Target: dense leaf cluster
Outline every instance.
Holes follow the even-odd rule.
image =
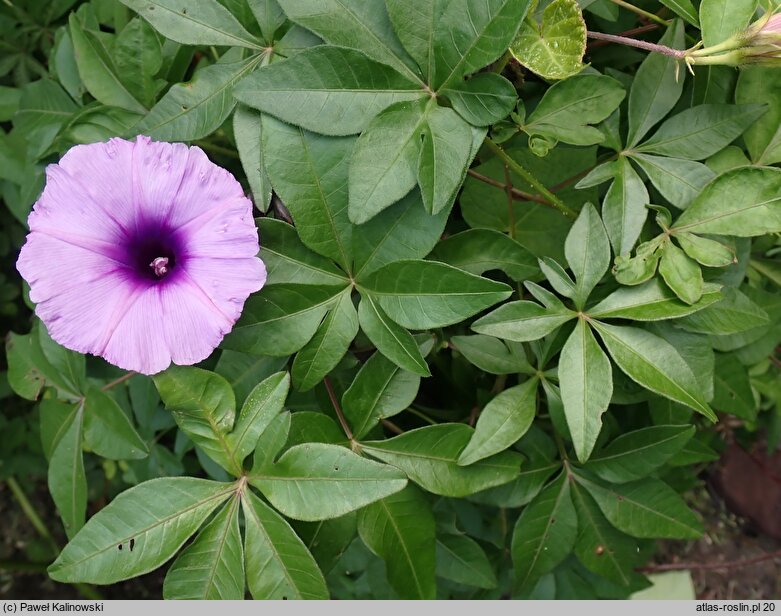
[[[685,501],[703,465],[717,458],[721,442],[712,425],[728,416],[740,439],[762,430],[773,448],[781,437],[778,345],[781,341],[781,170],[781,73],[769,68],[686,67],[674,57],[595,44],[586,54],[587,27],[620,34],[643,22],[645,36],[675,49],[717,44],[745,27],[758,10],[756,1],[637,1],[636,13],[607,0],[62,0],[0,4],[0,195],[14,220],[3,221],[0,248],[9,270],[0,274],[0,312],[15,314],[20,281],[7,277],[32,204],[43,187],[45,166],[74,144],[138,135],[197,144],[236,174],[254,200],[268,285],[246,302],[241,318],[213,356],[199,367],[172,367],[152,378],[129,374],[56,345],[41,322],[7,338],[8,383],[15,394],[36,404],[29,416],[0,418],[0,426],[23,426],[2,444],[1,476],[24,474],[30,433],[38,434],[48,466],[48,486],[69,540],[48,571],[55,581],[111,584],[168,565],[163,594],[169,598],[484,598],[621,598],[649,585],[636,569],[650,558],[657,538],[699,538],[703,526]],[[105,488],[111,499],[87,520]]]

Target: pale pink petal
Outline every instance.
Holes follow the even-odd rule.
[[[259,258],[221,259],[196,257],[187,259],[186,270],[193,283],[197,285],[232,323],[236,321],[241,313],[244,303],[250,294],[257,291],[266,283],[266,269],[264,264]]]
[[[17,261],[18,270],[30,285],[30,298],[36,305],[36,313],[46,326],[53,339],[64,346],[83,353],[101,354],[104,333],[110,326],[112,315],[117,311],[134,288],[133,284],[117,267],[116,263],[94,252],[61,241],[37,232],[30,233]]]
[[[186,160],[186,167],[176,194],[174,197],[167,221],[172,227],[177,228],[198,217],[217,208],[222,208],[227,203],[246,200],[241,186],[229,172],[211,162],[200,148],[193,146],[189,150]]]
[[[85,216],[80,216],[72,224],[84,224],[83,233],[89,234],[94,226],[100,227],[110,220],[123,227],[131,228],[138,212],[133,192],[132,161],[134,154],[134,143],[120,138],[112,138],[107,142],[75,146],[66,152],[57,165],[50,165],[47,169],[47,182],[44,196],[50,197],[48,205],[64,208],[66,211],[57,211],[64,217],[70,215],[71,211],[84,208]],[[52,172],[58,176],[52,179]]]
[[[234,320],[225,315],[210,299],[204,292],[190,281],[187,276],[179,276],[172,283],[159,286],[161,303],[159,335],[164,338],[174,363],[182,365],[190,365],[206,359],[218,345],[224,336],[232,327]]]
[[[187,240],[186,253],[188,256],[225,258],[255,257],[259,251],[258,233],[252,214],[252,203],[243,196],[241,199],[226,202],[221,206],[204,213],[179,228],[178,232],[186,234]]]
[[[126,297],[126,303],[113,328],[109,330],[105,347],[101,354],[107,361],[124,369],[131,370],[150,375],[158,373],[170,365],[171,356],[165,339],[163,311],[160,298],[161,286],[152,285],[147,287],[138,287],[135,292]],[[192,330],[188,335],[197,335]]]
[[[183,144],[151,141],[148,137],[140,136],[136,140],[133,161],[133,173],[138,209],[144,220],[159,222],[168,220],[188,166],[189,148]]]
[[[61,165],[49,165],[46,170],[47,181],[44,191],[34,206],[28,220],[31,231],[41,231],[67,239],[79,244],[89,244],[94,246],[119,244],[125,236],[127,227],[134,223],[120,208],[114,209],[108,201],[99,201],[94,189],[87,189],[81,181],[76,181]],[[111,172],[107,168],[103,174]]]

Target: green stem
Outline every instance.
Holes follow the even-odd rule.
[[[624,36],[607,34],[598,32],[588,31],[587,34],[588,38],[598,40],[615,43],[642,49],[648,51],[657,53],[678,59],[682,59],[686,57],[687,52],[682,50],[677,50],[670,47]]]
[[[509,156],[503,148],[487,137],[483,143],[491,150],[514,172],[530,185],[542,196],[548,201],[550,205],[569,218],[573,219],[577,219],[577,213],[566,205],[565,203],[549,190],[530,172]]]
[[[610,0],[615,4],[649,20],[661,25],[668,26],[669,22],[652,13],[640,8],[622,0]]]
[[[418,417],[426,422],[431,425],[437,425],[437,422],[422,412],[412,407],[405,409],[410,413]]]
[[[60,553],[60,548],[43,521],[36,512],[23,489],[13,476],[7,478],[6,483],[28,519],[40,536],[46,540],[55,556]],[[0,570],[5,569],[19,571],[39,572],[46,573],[46,566],[39,563],[13,563],[9,561],[1,561]],[[102,600],[103,596],[87,584],[75,584],[73,585],[85,599]]]
[[[502,73],[512,56],[511,52],[508,49],[499,60],[498,59],[492,68],[491,71],[498,74]]]
[[[46,526],[33,507],[26,494],[20,485],[13,476],[7,478],[6,482],[18,503],[28,519],[40,536],[46,540],[55,555],[59,553],[59,547]]]

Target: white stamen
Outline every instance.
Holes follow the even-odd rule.
[[[161,277],[165,276],[169,272],[168,267],[169,259],[166,257],[156,257],[149,265],[153,270],[157,277]]]

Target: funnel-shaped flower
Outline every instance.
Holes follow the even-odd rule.
[[[46,186],[29,217],[30,231],[16,266],[30,286],[30,298],[53,339],[69,349],[101,356],[119,367],[153,375],[173,363],[188,365],[205,359],[234,325],[249,294],[262,288],[266,278],[265,266],[258,257],[258,234],[252,216],[252,205],[231,173],[211,163],[201,149],[139,137],[133,142],[115,138],[107,142],[72,147],[58,164],[48,166]]]

